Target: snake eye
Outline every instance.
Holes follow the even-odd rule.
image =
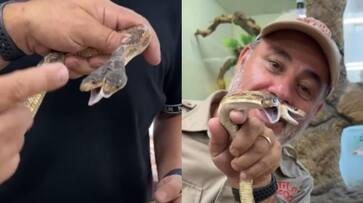
[[[278,106],[279,104],[280,103],[278,98],[276,97],[272,99],[272,103],[274,106]]]

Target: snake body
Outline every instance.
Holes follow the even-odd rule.
[[[123,37],[119,46],[112,54],[110,59],[103,65],[84,78],[80,86],[80,90],[84,92],[90,92],[91,94],[89,102],[89,106],[95,104],[103,98],[108,98],[125,86],[127,82],[127,77],[125,67],[131,59],[143,52],[149,44],[152,36],[150,30],[144,25],[137,25],[121,31],[119,32]],[[25,105],[30,109],[34,117],[46,93],[43,92],[28,98],[25,102]],[[56,52],[52,52],[47,55],[44,58],[38,65],[49,63],[59,62],[63,63],[65,58],[65,53]],[[92,48],[87,48],[75,54],[81,57],[86,58],[93,57],[101,53],[97,50]]]
[[[279,98],[269,93],[257,91],[248,91],[240,93],[228,95],[223,98],[220,104],[218,109],[220,122],[228,132],[232,140],[235,135],[238,130],[239,130],[239,126],[233,123],[230,119],[229,115],[230,111],[235,110],[241,111],[247,117],[249,109],[260,109],[264,111],[270,123],[276,123],[282,118],[288,122],[294,125],[298,125],[298,121],[295,119],[300,119],[305,117],[305,112],[296,108],[290,106],[280,101]],[[247,180],[245,181],[240,181],[239,187],[240,197],[240,203],[254,203],[252,184],[253,186],[253,180]]]

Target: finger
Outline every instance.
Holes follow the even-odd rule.
[[[14,174],[18,166],[20,161],[20,157],[19,153],[14,156],[15,157],[10,158],[7,162],[0,166],[0,184],[2,183]]]
[[[22,103],[18,103],[12,108],[1,113],[0,116],[0,121],[1,125],[0,132],[0,142],[5,144],[13,139],[18,137],[19,136],[23,136],[25,133],[31,126],[33,122],[33,119],[31,111],[23,104]]]
[[[211,118],[208,123],[208,125],[211,135],[209,145],[209,149],[212,156],[215,157],[217,156],[227,149],[229,145],[229,136],[226,131],[220,123],[218,118],[216,116],[215,118]]]
[[[4,112],[0,116],[0,121],[1,125],[0,132],[0,165],[5,161],[19,152],[23,146],[24,140],[24,135],[29,128],[32,124],[33,118],[32,120],[32,115],[28,108],[22,104],[18,104],[16,107]]]
[[[76,56],[67,56],[65,59],[64,63],[70,71],[71,71],[79,75],[87,75],[95,70],[95,69],[92,68],[86,59]]]
[[[92,27],[92,32],[90,32],[86,34],[80,35],[82,36],[81,43],[86,47],[91,47],[101,51],[102,52],[107,53],[111,53],[120,45],[122,40],[124,36],[119,33],[116,31],[101,24],[94,20],[93,19],[93,23],[88,27]]]
[[[110,59],[110,55],[99,55],[94,57],[93,57],[89,59],[88,58],[89,65],[90,63],[91,68],[96,69],[103,65]]]
[[[255,179],[265,174],[270,174],[275,171],[278,166],[280,165],[281,153],[281,146],[279,142],[274,142],[274,143],[271,150],[261,159],[249,168],[248,169],[243,171],[247,176],[253,179]]]
[[[14,72],[0,77],[0,111],[3,111],[13,105],[24,100],[24,99],[28,97],[44,91],[50,91],[58,88],[64,85],[68,80],[68,72],[67,68],[63,65],[59,63],[52,64],[45,64],[38,67],[31,68],[24,70]]]
[[[271,145],[261,136],[259,136],[256,140],[252,147],[246,152],[240,156],[233,159],[231,163],[232,168],[236,171],[241,171],[246,169],[250,167],[258,161],[267,154],[270,150],[271,149]],[[267,127],[265,131],[266,132],[264,135],[269,137],[273,137],[273,135],[266,135],[266,133],[272,134],[271,133]]]
[[[240,125],[244,123],[246,121],[247,117],[245,116],[244,115],[242,112],[236,110],[232,110],[229,115],[232,122],[238,125]]]
[[[116,26],[117,24],[117,29],[121,30],[129,27],[141,24],[143,24],[147,25],[150,30],[152,34],[151,42],[144,52],[144,56],[146,61],[151,64],[153,65],[157,65],[160,63],[161,59],[160,43],[156,33],[155,31],[148,21],[142,16],[130,9],[123,7],[117,5],[117,6],[110,7],[111,12],[110,13],[110,17],[107,18],[113,17],[112,12],[118,13],[117,14],[117,19]]]
[[[257,137],[263,134],[265,128],[264,123],[263,123],[256,118],[252,117],[249,117],[241,127],[232,141],[232,142],[229,149],[231,154],[237,157],[246,152],[254,143]]]
[[[2,146],[0,150],[0,165],[4,165],[9,159],[11,157],[12,157],[20,152],[24,144],[24,139],[25,139],[24,135],[20,136],[15,139],[12,139],[11,142],[9,142],[2,144]]]
[[[42,56],[46,56],[49,52],[50,53],[51,50],[48,48],[44,46],[39,43],[37,47],[36,45],[34,48],[35,53],[36,53]]]
[[[168,176],[164,178],[159,182],[158,187],[156,191],[154,196],[156,201],[162,203],[164,203],[169,202],[178,198],[179,198],[181,189],[182,187],[182,183],[181,176],[177,175],[172,175],[174,176]]]
[[[160,63],[161,59],[160,43],[155,31],[147,20],[142,16],[132,10],[118,5],[110,1],[109,1],[105,8],[104,14],[102,18],[102,24],[96,21],[97,20],[92,20],[92,31],[86,35],[80,35],[85,38],[81,40],[84,45],[88,47],[96,48],[106,53],[112,53],[120,44],[124,36],[123,35],[114,30],[120,30],[128,28],[134,26],[142,24],[147,25],[149,29],[152,34],[151,42],[144,52],[144,56],[147,62],[153,65],[157,65]]]
[[[151,41],[149,45],[146,49],[143,54],[145,59],[148,63],[152,65],[156,65],[160,64],[161,60],[161,53],[160,46],[160,42],[155,31],[148,22],[149,26],[149,27],[152,33],[152,36]]]

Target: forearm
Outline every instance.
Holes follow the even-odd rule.
[[[158,172],[159,178],[161,178],[167,173],[171,170],[177,168],[181,168],[181,115],[172,116],[158,115],[154,123],[154,144],[156,161]]]
[[[3,37],[5,38],[3,44],[3,50],[2,55],[4,52],[9,53],[4,51],[5,50],[9,50],[19,49],[20,40],[21,36],[25,36],[26,30],[25,31],[26,27],[25,24],[23,20],[23,16],[19,13],[19,9],[21,10],[19,6],[20,5],[22,5],[22,3],[16,3],[12,2],[14,3],[5,3],[1,4],[0,10],[1,24],[1,28]],[[0,56],[0,70],[7,66],[9,63],[9,59],[3,58],[3,56]],[[22,55],[22,50],[21,52],[20,49],[18,54]]]
[[[3,21],[4,25],[3,26],[9,36],[16,46],[17,47],[24,52],[28,54],[30,54],[31,53],[28,47],[26,46],[30,45],[26,43],[26,37],[27,39],[29,33],[28,28],[28,24],[31,22],[26,22],[26,10],[24,7],[25,2],[18,2],[14,3],[10,3],[6,5],[3,9]]]
[[[261,176],[253,181],[253,194],[257,199],[254,200],[260,200],[257,202],[266,203],[272,203],[277,202],[276,199],[276,191],[277,187],[276,180],[275,176],[269,175],[264,175],[266,176]],[[234,178],[228,178],[229,184],[230,182],[231,187],[233,187],[233,195],[235,199],[239,199],[240,198],[239,193],[240,195],[239,190],[240,181],[238,179]],[[266,191],[269,195],[267,198],[266,195]],[[261,202],[261,198],[263,199]],[[274,193],[272,192],[275,191]],[[260,196],[263,195],[262,197]],[[240,201],[235,201],[238,202]]]

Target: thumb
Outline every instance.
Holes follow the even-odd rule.
[[[83,40],[83,44],[87,47],[92,47],[97,49],[105,53],[112,53],[121,43],[124,38],[127,37],[124,33],[116,31],[112,29],[97,22],[96,21],[92,27],[92,32],[90,32],[85,35],[83,35],[84,39]],[[153,28],[147,23],[145,24],[151,33],[151,42],[145,50],[143,54],[147,62],[152,65],[157,65],[161,62],[160,43]],[[135,26],[139,24],[134,24]]]
[[[29,68],[24,70],[17,71],[0,77],[0,98],[4,98],[0,100],[0,111],[4,110],[8,108],[12,105],[23,100],[28,97],[44,91],[50,91],[58,88],[64,85],[68,80],[68,71],[66,67],[62,64],[58,63],[52,64],[45,64],[38,67]]]
[[[218,117],[214,117],[209,120],[208,125],[210,133],[211,133],[209,145],[209,149],[212,156],[212,157],[216,157],[217,156],[226,150],[227,147],[228,149],[229,143],[229,136],[227,132],[224,128],[220,123]]]
[[[158,184],[156,191],[154,195],[156,202],[164,203],[169,202],[176,199],[180,196],[181,189],[182,187],[182,183],[181,176],[179,175],[171,175],[173,176],[168,176],[162,179]]]

